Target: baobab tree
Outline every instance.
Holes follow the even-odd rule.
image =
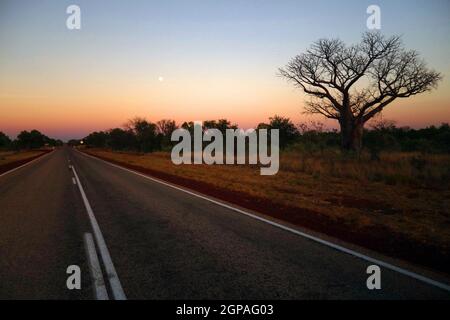
[[[280,75],[302,90],[311,98],[306,105],[306,112],[314,114],[321,114],[328,118],[337,120],[340,124],[342,140],[342,147],[347,150],[360,151],[362,144],[362,136],[365,123],[374,116],[382,111],[397,98],[407,98],[430,90],[436,87],[441,78],[439,73],[429,69],[416,51],[404,49],[400,36],[385,37],[379,33],[368,32],[364,34],[361,43],[349,46],[337,39],[322,39],[317,41],[305,52],[295,57],[283,68],[279,69]]]

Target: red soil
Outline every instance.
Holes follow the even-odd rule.
[[[355,228],[338,220],[333,220],[318,212],[307,209],[280,205],[264,198],[259,198],[238,192],[232,191],[209,184],[138,166],[132,165],[86,152],[90,155],[127,168],[201,193],[278,219],[358,245],[392,257],[406,260],[419,265],[450,274],[450,252],[435,245],[416,241],[382,226],[375,226],[368,228]],[[337,200],[350,207],[360,206],[358,199],[346,198]]]
[[[51,150],[38,150],[42,152],[41,154],[28,158],[5,164],[1,165],[0,166],[0,174],[2,174],[6,172],[21,166],[42,156],[46,154],[51,152]]]

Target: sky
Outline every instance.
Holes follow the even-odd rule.
[[[366,30],[367,6],[375,4],[381,7],[382,34],[402,36],[406,48],[418,50],[430,67],[442,73],[444,77],[437,90],[410,99],[395,101],[383,114],[384,118],[396,121],[398,125],[421,127],[450,121],[450,0],[397,0],[381,1],[348,0],[344,1],[324,0],[308,1],[294,0],[212,0],[104,1],[98,0],[68,1],[0,0],[0,130],[13,137],[22,130],[38,129],[49,136],[62,139],[81,138],[93,131],[121,126],[129,119],[139,116],[153,121],[168,118],[178,122],[226,118],[245,128],[250,128],[276,114],[288,117],[296,123],[318,120],[331,127],[337,126],[333,121],[303,114],[305,95],[277,75],[277,70],[320,38],[339,38],[348,43],[357,43]],[[66,8],[73,3],[81,7],[81,30],[69,30],[66,26]]]

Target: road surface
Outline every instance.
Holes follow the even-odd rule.
[[[85,233],[95,234],[86,206],[87,201],[97,222],[122,289],[127,299],[423,299],[450,298],[449,292],[388,269],[381,268],[382,290],[368,290],[366,284],[368,262],[221,206],[113,166],[68,148],[62,148],[20,169],[0,177],[0,299],[95,299],[94,284],[83,238]],[[71,264],[81,267],[81,290],[69,290],[66,285],[67,275],[66,270]],[[109,285],[107,272],[96,237],[98,255],[110,299],[114,297],[114,291]],[[84,192],[83,198],[77,178]]]

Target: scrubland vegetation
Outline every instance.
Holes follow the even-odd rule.
[[[60,140],[56,140],[49,137],[36,130],[29,131],[23,131],[13,140],[4,133],[0,131],[0,151],[12,151],[27,150],[38,149],[47,146],[51,147],[58,146],[62,146],[63,142]]]
[[[32,158],[41,154],[42,154],[42,151],[36,150],[32,150],[30,151],[17,152],[15,151],[0,151],[0,168],[5,165],[6,165],[24,160]]]

